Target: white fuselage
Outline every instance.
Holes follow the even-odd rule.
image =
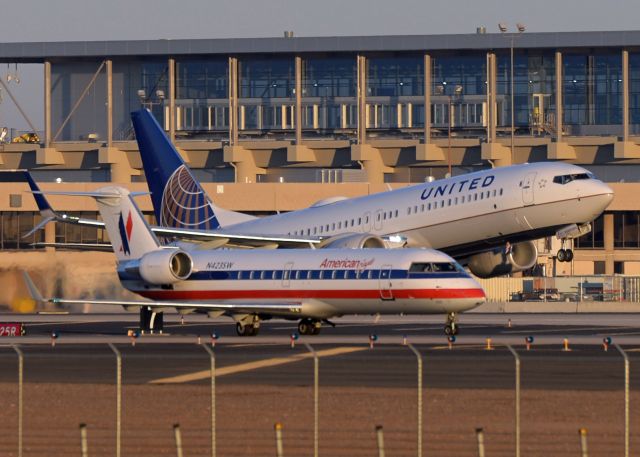
[[[152,286],[127,272],[127,262],[121,263],[118,270],[123,285],[133,292],[156,301],[257,303],[302,304],[301,314],[306,317],[325,318],[347,314],[420,314],[462,312],[485,302],[485,295],[480,285],[447,255],[430,249],[408,249],[398,250],[376,249],[358,250],[350,249],[238,250],[191,251],[194,273],[186,280],[177,282],[170,286]],[[421,267],[425,264],[430,264],[426,273]],[[449,265],[442,271],[438,265]]]
[[[533,239],[554,234],[557,229],[566,225],[588,223],[600,215],[613,199],[613,190],[580,167],[560,162],[543,162],[487,170],[358,198],[341,200],[324,205],[267,217],[225,227],[225,231],[236,231],[240,233],[281,234],[327,238],[344,233],[369,233],[381,236],[402,235],[408,247],[428,247],[446,250],[476,243],[481,244],[489,240],[504,241]],[[558,176],[583,175],[590,177],[565,183],[553,182]]]

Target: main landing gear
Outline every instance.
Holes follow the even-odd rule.
[[[250,315],[240,319],[236,323],[236,331],[239,336],[254,336],[258,335],[260,327],[260,318],[256,315]]]
[[[446,324],[444,328],[444,331],[446,335],[457,335],[459,331],[459,327],[457,323],[457,314],[452,312],[448,314]]]
[[[142,334],[147,333],[156,333],[163,334],[163,312],[157,312],[153,311],[151,307],[145,306],[140,306],[140,331]]]
[[[564,248],[565,240],[562,240],[562,244],[561,249],[558,250],[556,257],[559,262],[571,262],[573,259],[574,255],[572,250],[570,249],[566,249]]]
[[[321,322],[317,320],[308,318],[304,318],[299,322],[298,327],[298,331],[300,335],[316,335],[320,333],[321,329]]]

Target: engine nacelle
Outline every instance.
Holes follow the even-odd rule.
[[[170,249],[160,249],[143,255],[139,262],[139,272],[141,277],[147,282],[154,285],[171,284],[187,279],[191,275],[193,267],[193,262],[190,256],[185,251]]]
[[[367,233],[353,233],[349,234],[339,235],[328,239],[320,246],[323,248],[341,248],[352,249],[375,248],[388,248],[384,240],[378,236]]]
[[[471,256],[468,261],[468,267],[473,274],[481,278],[487,278],[504,275],[528,269],[534,266],[536,262],[538,254],[536,246],[533,241],[528,241],[517,243],[511,246],[510,252],[506,252],[505,246]]]

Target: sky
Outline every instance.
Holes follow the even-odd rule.
[[[307,0],[127,0],[0,0],[3,13],[0,17],[0,28],[4,42],[70,41],[203,38],[280,37],[286,29],[294,32],[295,36],[400,35],[475,33],[476,27],[485,26],[488,32],[497,31],[497,24],[502,21],[512,27],[519,22],[525,24],[528,32],[636,30],[640,13],[640,1],[634,0],[472,0]],[[9,87],[38,129],[43,125],[42,67],[37,65],[19,65],[20,84],[9,82]],[[3,89],[0,105],[0,125],[22,129],[27,126]],[[0,76],[6,81],[7,70],[14,74],[15,68],[0,65]]]

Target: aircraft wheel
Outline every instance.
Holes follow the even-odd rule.
[[[239,322],[237,323],[236,324],[236,331],[238,336],[251,336],[255,335],[254,331],[254,327],[251,325],[245,325]]]
[[[567,251],[564,249],[559,249],[557,253],[557,259],[559,262],[563,262],[567,261]]]
[[[567,249],[565,250],[566,258],[565,262],[570,262],[573,260],[574,254],[572,250],[571,249]]]
[[[312,326],[312,335],[316,335],[320,333],[322,327],[320,325],[316,325],[315,322]]]
[[[449,336],[449,335],[453,335],[453,331],[454,331],[451,325],[447,324],[444,328],[444,333]]]
[[[298,330],[301,336],[302,335],[312,335],[314,331],[314,327],[313,322],[309,319],[303,319],[299,322],[298,326]]]

